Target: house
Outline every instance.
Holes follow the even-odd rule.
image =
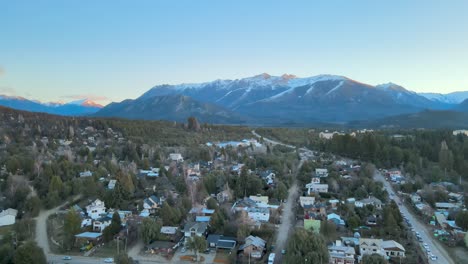
[[[94,232],[85,232],[75,235],[75,238],[78,242],[87,243],[91,242],[96,245],[97,244],[102,240],[102,233]]]
[[[159,177],[159,175],[160,169],[158,168],[150,168],[150,170],[146,170],[140,169],[139,174],[139,176],[144,177],[142,176],[151,177]]]
[[[330,207],[334,208],[341,202],[337,199],[331,199],[327,202],[332,206]]]
[[[423,203],[416,203],[415,205],[416,209],[420,211],[423,215],[430,216],[434,215],[433,214],[433,210],[432,207],[427,204]]]
[[[308,205],[304,205],[304,211],[305,217],[312,218],[321,218],[326,216],[326,208],[325,204],[321,203],[315,203],[317,204]]]
[[[440,213],[441,212],[436,212],[435,215],[436,220],[438,225],[443,229],[445,229],[447,226],[447,220],[444,214]]]
[[[79,175],[81,177],[90,177],[94,174],[92,172],[88,170],[89,171],[80,172]]]
[[[178,228],[179,227],[163,226],[162,225],[160,232],[161,234],[168,235],[173,236],[171,235],[176,235]]]
[[[87,227],[88,226],[92,226],[93,222],[94,221],[90,218],[86,218],[82,220],[81,224],[81,228]]]
[[[313,193],[327,193],[328,191],[328,184],[318,184],[310,183],[306,185],[308,195],[311,195]]]
[[[366,218],[366,225],[369,226],[373,226],[377,225],[377,217],[373,215]]]
[[[184,161],[182,155],[179,153],[172,153],[169,155],[169,159],[172,161],[178,162],[182,162]]]
[[[17,213],[18,215],[18,211],[14,209],[10,208],[5,210],[4,209],[1,213],[0,211],[0,226],[4,226],[11,225],[15,224]]]
[[[162,206],[162,202],[160,198],[154,195],[152,195],[148,198],[144,199],[143,205],[144,209],[148,209],[149,210],[158,208],[161,204]]]
[[[301,207],[312,205],[315,203],[315,197],[307,196],[301,196],[299,199],[299,200]]]
[[[243,251],[244,255],[249,256],[252,258],[258,259],[261,258],[266,247],[266,241],[262,239],[259,237],[250,235],[245,239],[245,243],[244,244],[240,246],[239,250]]]
[[[195,221],[196,222],[204,222],[209,223],[211,218],[211,216],[196,216]]]
[[[449,200],[453,202],[463,202],[464,200],[464,195],[460,193],[455,193],[451,192],[447,195],[449,196]]]
[[[114,189],[117,182],[117,180],[110,180],[108,184],[108,188],[109,190],[113,190]]]
[[[316,184],[320,184],[321,180],[320,181],[320,177],[316,176],[313,176],[311,180],[311,183]]]
[[[342,217],[334,213],[332,213],[327,215],[327,220],[330,221],[334,222],[336,226],[342,225],[340,226],[345,226],[345,221],[342,219],[340,218]]]
[[[273,184],[274,182],[275,177],[276,177],[275,173],[274,173],[270,171],[260,172],[260,177],[269,185]]]
[[[104,229],[111,224],[113,218],[106,216],[98,219],[93,222],[93,231],[96,232],[103,232]]]
[[[330,264],[354,264],[355,260],[355,255],[356,253],[354,247],[348,246],[343,245],[340,240],[337,240],[335,244],[330,246],[328,246],[328,250],[330,258],[329,261]]]
[[[455,130],[452,132],[454,136],[461,135],[463,135],[468,136],[468,130]]]
[[[248,197],[256,203],[259,204],[266,204],[264,205],[268,204],[269,200],[268,196],[264,196],[256,195],[258,196],[250,195],[252,196]]]
[[[319,138],[328,140],[332,139],[335,135],[343,135],[345,134],[336,131],[332,132],[330,132],[327,130],[323,132],[320,132],[319,134]]]
[[[413,203],[414,204],[421,202],[421,196],[417,194],[412,194],[411,196],[411,200]]]
[[[405,256],[405,248],[399,243],[393,240],[388,240],[390,241],[383,241],[381,245],[381,246],[384,251],[386,256],[390,258],[404,258]]]
[[[87,206],[86,207],[86,211],[89,217],[90,217],[94,220],[96,220],[100,218],[101,216],[102,215],[106,213],[106,208],[104,202],[98,199],[97,198],[94,202]]]
[[[368,205],[372,205],[373,206],[377,209],[381,209],[382,207],[382,203],[378,198],[372,197],[371,197],[358,201],[355,202],[355,207],[362,208]]]
[[[360,256],[376,254],[383,256],[386,254],[382,248],[382,239],[361,238],[359,238],[359,246]]]
[[[205,235],[207,231],[208,223],[204,222],[189,222],[185,224],[183,232],[184,232],[184,235],[186,238],[196,236],[205,236]]]
[[[232,196],[231,191],[230,191],[227,189],[220,192],[216,195],[216,198],[219,203],[222,203],[230,201],[232,198]]]
[[[324,168],[316,168],[315,171],[315,175],[319,177],[327,177],[328,175],[328,170]]]
[[[459,205],[452,203],[438,202],[440,203],[435,203],[435,208],[436,206],[437,211],[447,211],[453,209],[455,209],[459,208]]]
[[[237,242],[235,238],[231,237],[226,237],[222,235],[213,234],[209,234],[207,238],[208,247],[212,248],[221,249],[226,249],[231,250],[235,248],[237,244]]]
[[[347,198],[346,201],[346,203],[351,204],[355,204],[356,200],[355,198]]]
[[[257,222],[268,222],[270,217],[270,211],[268,208],[260,207],[251,207],[246,210],[248,215],[248,217]]]
[[[197,215],[205,216],[214,214],[215,212],[215,210],[213,209],[209,209],[202,207],[193,207],[189,212],[190,214]]]
[[[145,247],[146,252],[152,254],[157,254],[166,255],[170,254],[175,250],[177,249],[177,245],[175,243],[167,241],[154,241],[154,242],[146,246]]]

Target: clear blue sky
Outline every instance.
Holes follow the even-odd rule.
[[[13,94],[46,101],[67,100],[84,96],[95,96],[103,102],[135,98],[156,84],[207,81],[218,79],[232,79],[250,76],[265,72],[275,75],[289,73],[301,76],[310,76],[325,73],[343,75],[372,85],[392,81],[414,91],[448,92],[468,89],[468,1],[374,1],[309,1],[103,1],[30,1],[0,1],[0,94]]]

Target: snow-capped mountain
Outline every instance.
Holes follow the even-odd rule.
[[[228,80],[218,80],[198,84],[160,85],[154,87],[142,95],[139,99],[178,94],[191,97],[196,100],[219,105],[243,115],[273,122],[280,120],[286,122],[309,122],[322,121],[343,122],[351,120],[359,120],[415,112],[425,109],[443,109],[447,107],[445,104],[428,99],[393,83],[374,86],[362,83],[343,76],[333,75],[321,75],[304,78],[286,74],[279,76],[273,76],[266,73],[242,79]]]
[[[446,94],[436,93],[419,93],[419,95],[423,96],[433,101],[445,103],[450,104],[459,104],[465,100],[468,99],[468,91],[457,91],[459,92],[454,92]]]
[[[33,112],[41,112],[60,115],[71,116],[76,116],[92,114],[104,107],[87,99],[85,99],[68,103],[54,102],[44,103],[34,100],[30,100],[22,97],[18,97],[10,96],[0,95],[0,105],[8,107],[15,109]]]

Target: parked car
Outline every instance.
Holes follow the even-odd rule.
[[[70,260],[73,258],[70,256],[65,256],[61,259],[66,260]]]
[[[114,263],[114,259],[112,258],[107,258],[103,260],[105,261],[103,262],[108,263]]]

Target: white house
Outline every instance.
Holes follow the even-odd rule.
[[[87,206],[86,205],[86,209],[88,216],[95,220],[99,219],[101,216],[102,215],[106,213],[106,208],[104,202],[98,199],[97,198],[94,202]]]
[[[81,228],[88,227],[86,226],[91,226],[92,224],[92,219],[90,218],[86,218],[82,220],[81,224]]]
[[[313,193],[327,193],[328,191],[328,184],[318,184],[310,183],[306,185],[306,187],[308,190],[308,195],[312,194]]]
[[[14,209],[10,208],[5,210],[4,209],[1,213],[0,211],[0,226],[4,226],[11,225],[15,224],[15,222],[18,211]]]
[[[340,240],[337,240],[335,244],[328,247],[329,255],[330,255],[330,259],[329,263],[334,264],[354,264],[355,262],[355,255],[356,253],[354,247],[346,246],[343,245]]]
[[[316,176],[321,177],[327,177],[328,175],[328,170],[325,168],[316,168],[315,171]]]
[[[359,248],[360,254],[361,256],[368,255],[377,254],[383,256],[386,254],[382,248],[382,244],[383,240],[381,239],[360,238],[359,239]]]
[[[169,159],[172,161],[181,162],[185,161],[184,160],[182,156],[180,153],[172,153],[169,155]]]
[[[383,250],[384,250],[385,254],[387,257],[396,258],[404,258],[405,256],[405,248],[399,243],[393,240],[388,240],[390,241],[383,241],[381,245]]]
[[[320,132],[319,134],[319,138],[326,139],[328,140],[333,138],[333,136],[338,135],[345,135],[342,133],[340,133],[336,131],[332,132],[328,132],[328,130],[324,131],[326,132]]]
[[[320,181],[320,177],[318,177],[314,176],[313,178],[312,176],[311,183],[317,184],[320,184],[321,180]]]
[[[162,226],[160,232],[161,234],[170,235],[175,235],[177,233],[178,227],[166,226]]]
[[[269,200],[268,196],[253,195],[252,194],[249,198],[258,204],[263,204],[267,205],[269,201]]]
[[[113,190],[114,189],[117,182],[117,180],[110,180],[108,184],[108,188],[109,190]]]
[[[415,204],[421,202],[421,196],[417,194],[412,194],[411,197],[411,201]]]
[[[107,217],[102,217],[97,220],[96,219],[93,223],[93,231],[96,232],[101,232],[107,227],[111,224],[112,220],[112,218],[105,216]]]
[[[355,207],[362,208],[368,205],[372,205],[373,206],[377,209],[381,209],[382,207],[382,203],[378,198],[372,197],[371,197],[361,200],[355,202]]]
[[[461,134],[467,136],[468,136],[468,130],[454,130],[453,133],[454,136]]]
[[[301,196],[299,199],[300,204],[304,209],[304,206],[313,205],[315,202],[315,197],[307,196]]]
[[[204,236],[205,236],[207,231],[208,223],[204,222],[188,222],[185,226],[183,231],[185,237]]]
[[[79,175],[81,177],[91,177],[93,175],[92,172],[88,170],[89,171],[80,172]]]
[[[251,207],[246,210],[248,215],[248,217],[257,222],[268,222],[270,218],[270,212],[268,208],[256,207]]]

